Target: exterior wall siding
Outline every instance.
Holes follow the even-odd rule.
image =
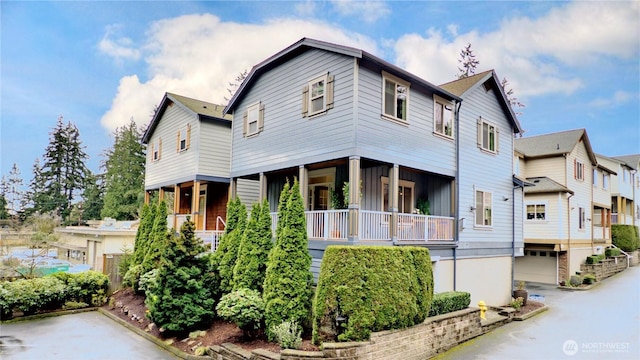
[[[541,177],[546,176],[561,184],[566,186],[567,182],[566,163],[564,157],[554,157],[556,158],[533,159],[527,160],[525,166],[520,168],[524,170],[524,176],[528,178],[531,177]]]
[[[593,171],[593,167],[587,153],[587,150],[582,140],[567,157],[566,165],[567,183],[567,187],[575,192],[574,196],[570,200],[572,209],[570,210],[571,238],[572,242],[579,240],[586,240],[591,241],[592,237],[591,228],[592,211]],[[584,165],[584,180],[577,180],[574,175],[574,160],[581,161]],[[586,221],[585,220],[584,229],[579,229],[579,209],[584,207]]]
[[[192,139],[191,148],[199,155],[197,173],[200,174],[225,178],[229,178],[230,167],[231,145],[231,130],[229,125],[223,124],[217,122],[199,121],[197,136],[194,136],[193,127],[192,125]]]
[[[564,201],[556,192],[551,194],[532,194],[526,195],[524,203],[525,218],[524,219],[524,230],[526,239],[532,239],[557,240],[566,236],[566,231],[562,228],[566,227],[566,209],[561,202]],[[527,205],[544,204],[546,213],[545,220],[527,220],[526,215]]]

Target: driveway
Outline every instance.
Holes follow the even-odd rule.
[[[12,323],[0,325],[0,359],[40,360],[45,359],[58,360],[70,360],[75,359],[90,360],[123,359],[158,360],[167,359],[176,360],[176,357],[96,311],[91,311],[77,314],[58,316],[37,320]]]
[[[530,295],[540,295],[543,302],[550,306],[550,310],[522,322],[513,322],[452,349],[439,357],[441,359],[541,359],[549,360],[560,359],[640,359],[640,267],[636,266],[601,282],[600,284],[588,291],[565,291],[549,285],[535,284],[526,285]]]

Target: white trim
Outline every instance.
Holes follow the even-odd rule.
[[[450,140],[454,139],[455,115],[455,107],[453,101],[449,101],[439,96],[434,94],[433,97],[433,134]],[[450,111],[451,116],[450,121],[451,130],[451,135],[447,135],[445,131],[444,112],[442,113],[443,119],[443,132],[438,132],[436,128],[436,124],[437,118],[436,113],[437,105],[438,103],[442,104],[444,111],[448,106]]]
[[[409,214],[413,213],[415,206],[415,182],[406,180],[398,179],[398,187],[405,187],[411,189],[411,198],[410,205],[411,203],[411,208],[409,212],[403,212],[398,209],[398,212],[401,213]],[[391,211],[384,209],[384,184],[389,185],[389,176],[382,176],[381,179],[381,209],[380,211]],[[398,198],[399,206],[400,208],[400,195]],[[391,189],[388,190],[391,191]]]
[[[328,73],[326,73],[317,77],[316,77],[308,82],[308,94],[307,98],[308,104],[308,111],[307,116],[309,117],[323,113],[327,111],[327,95],[328,77]],[[313,93],[313,84],[317,83],[319,82],[323,82],[323,92],[321,96],[317,96],[316,98],[322,98],[322,108],[319,110],[314,112],[312,111],[313,107],[312,106],[314,98],[312,95]]]
[[[480,149],[485,152],[491,154],[497,154],[499,150],[498,145],[499,145],[498,140],[499,133],[497,125],[492,122],[485,120],[483,117],[481,120],[481,125],[479,131],[481,132],[479,135],[482,140],[480,145]],[[489,127],[491,127],[495,130],[493,131],[494,137],[494,148],[492,151],[488,143],[486,148],[484,142],[484,127],[485,123]],[[489,139],[486,140],[490,143]]]
[[[474,186],[474,202],[473,206],[474,210],[474,229],[486,229],[488,230],[493,229],[494,219],[494,206],[493,199],[494,197],[492,191],[487,191],[481,188]],[[489,206],[491,217],[490,215],[490,219],[491,225],[479,224],[477,222],[477,211],[484,211],[485,207],[487,201],[484,194],[489,194],[491,197],[491,201]],[[477,209],[477,192],[483,192],[483,202],[482,209]],[[483,216],[483,219],[486,223],[486,220]]]
[[[524,219],[526,222],[533,223],[546,223],[549,221],[548,216],[549,208],[548,201],[546,200],[544,201],[529,201],[525,202],[525,207],[524,205],[525,213]],[[530,206],[542,206],[540,205],[544,206],[544,212],[545,218],[541,220],[537,219],[537,207],[535,210],[536,218],[532,219],[528,219],[528,211],[527,207]]]
[[[251,136],[257,134],[259,131],[260,104],[260,102],[257,102],[253,104],[248,106],[247,105],[247,110],[246,125],[245,123],[246,129],[246,137]],[[255,121],[251,121],[250,120],[251,115],[252,111],[255,111]],[[251,132],[250,124],[254,123],[255,122],[255,130]]]
[[[402,124],[408,124],[409,118],[410,87],[410,83],[384,71],[382,71],[381,102],[381,113],[383,118],[395,121]],[[406,88],[405,111],[405,119],[400,118],[396,116],[397,112],[397,105],[394,105],[395,114],[391,115],[385,112],[385,100],[386,92],[385,94],[386,82],[388,80],[398,85],[404,86]],[[394,100],[397,100],[397,93],[394,93]]]

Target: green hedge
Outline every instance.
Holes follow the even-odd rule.
[[[592,255],[587,257],[586,260],[586,264],[597,264],[601,261],[605,259],[605,254],[600,254],[598,255]]]
[[[469,292],[451,291],[450,292],[446,292],[434,294],[433,299],[429,313],[430,317],[444,314],[460,310],[465,309],[470,305],[471,300]]]
[[[608,248],[606,249],[605,250],[605,256],[608,257],[613,257],[621,255],[621,253],[620,249],[616,248]]]
[[[59,273],[39,278],[25,279],[0,283],[0,319],[5,320],[11,318],[15,308],[27,315],[33,314],[43,310],[59,309],[67,301],[83,302],[97,306],[103,305],[106,300],[106,293],[108,289],[108,276],[92,271],[77,274]]]
[[[330,246],[325,250],[318,281],[313,312],[313,340],[317,344],[321,341],[334,340],[333,332],[324,330],[328,327],[334,329],[338,334],[338,341],[358,341],[368,339],[371,332],[392,329],[400,329],[420,323],[428,316],[433,294],[433,280],[430,255],[428,249],[415,247],[345,246]],[[335,329],[335,320],[338,313],[346,319],[341,329]]]
[[[640,241],[638,233],[637,227],[631,225],[627,225],[617,224],[611,226],[612,236],[612,240],[613,244],[622,250],[626,252],[630,252],[634,251],[640,247]]]

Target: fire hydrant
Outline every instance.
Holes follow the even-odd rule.
[[[484,301],[480,300],[482,301],[479,301],[478,306],[480,309],[480,316],[482,320],[486,320],[486,315],[487,307]]]

